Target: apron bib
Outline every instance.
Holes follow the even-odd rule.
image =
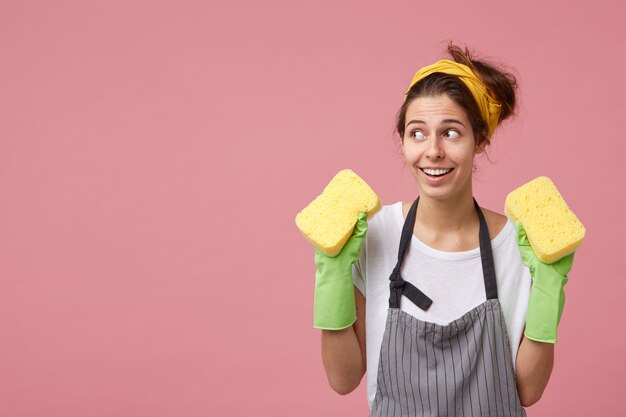
[[[401,266],[412,237],[419,196],[411,207],[403,226],[397,263],[390,277],[390,294],[388,314],[380,352],[376,393],[370,417],[421,416],[477,416],[527,416],[518,396],[507,330],[497,295],[497,285],[489,232],[483,215],[475,199],[474,204],[480,220],[479,242],[486,296],[486,301],[447,325],[441,325],[417,319],[400,309],[400,302],[403,295],[423,310],[427,310],[432,303],[431,299],[410,283],[403,280],[400,274]]]

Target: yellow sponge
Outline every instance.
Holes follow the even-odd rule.
[[[344,169],[337,173],[319,196],[297,214],[295,221],[302,234],[308,240],[323,253],[328,256],[333,257],[339,253],[352,234],[360,212],[366,212],[369,221],[381,208],[382,204],[378,197],[365,181],[350,169]]]
[[[530,244],[538,258],[545,263],[552,263],[577,249],[581,244],[585,235],[585,228],[576,216],[570,209],[553,183],[548,177],[541,176],[523,185],[510,193],[506,198],[504,210],[511,221],[519,220],[526,232]]]

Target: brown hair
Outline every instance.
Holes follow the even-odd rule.
[[[488,137],[488,124],[483,120],[478,106],[470,91],[457,76],[441,73],[433,73],[413,85],[406,96],[405,100],[397,115],[396,129],[402,142],[404,138],[406,112],[412,101],[419,97],[428,96],[436,96],[444,94],[449,97],[465,110],[472,127],[477,147],[485,147],[489,142]],[[484,83],[501,104],[502,108],[498,124],[513,114],[516,106],[516,95],[517,83],[516,79],[512,74],[496,68],[493,64],[474,59],[466,46],[464,50],[450,42],[447,47],[447,51],[454,61],[468,66]]]

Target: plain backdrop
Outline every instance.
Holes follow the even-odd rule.
[[[320,357],[320,333],[311,326],[315,266],[312,248],[295,226],[295,215],[318,194],[338,170],[351,167],[373,187],[385,204],[413,200],[419,192],[403,161],[393,129],[394,118],[415,70],[444,57],[446,41],[469,46],[481,57],[507,65],[519,79],[519,114],[496,133],[487,158],[478,159],[474,196],[483,207],[502,212],[506,193],[538,175],[549,175],[588,230],[578,254],[569,280],[553,375],[541,401],[527,410],[529,416],[612,416],[621,414],[626,350],[624,292],[625,186],[626,173],[624,5],[616,1],[244,1],[0,1],[0,415],[9,417],[192,416],[368,416],[364,382],[349,396],[339,396],[328,387]]]

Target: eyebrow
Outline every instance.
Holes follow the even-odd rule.
[[[464,127],[466,126],[460,121],[456,119],[445,119],[441,121],[443,122],[441,123],[455,123],[459,124]],[[410,124],[425,124],[425,122],[421,120],[417,119],[413,120],[411,120],[406,124],[407,128]]]

